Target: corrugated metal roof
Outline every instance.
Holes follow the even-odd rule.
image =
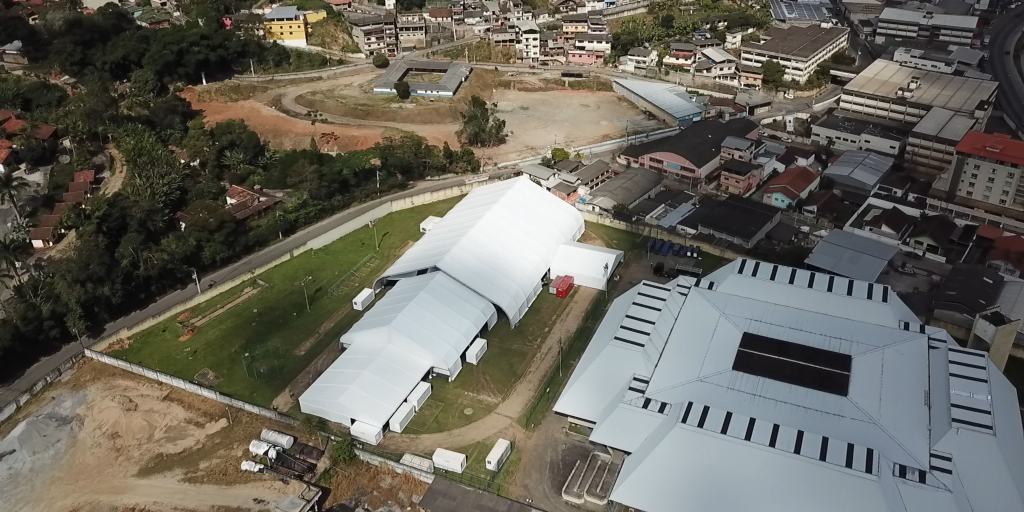
[[[842,230],[834,230],[817,244],[804,264],[835,274],[864,281],[875,281],[898,251],[895,246]]]
[[[669,83],[640,81],[642,80],[616,79],[615,84],[639,96],[675,118],[680,119],[688,119],[700,114],[702,110],[691,97],[683,87]]]

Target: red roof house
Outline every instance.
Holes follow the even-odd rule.
[[[10,117],[0,128],[6,134],[17,134],[23,132],[28,126],[28,122],[14,117]]]
[[[87,169],[75,172],[73,180],[75,182],[79,182],[92,183],[95,179],[95,170]]]
[[[788,208],[794,203],[805,198],[816,189],[820,181],[818,173],[807,167],[800,166],[789,168],[769,181],[763,192],[763,203],[782,208]]]
[[[87,197],[85,192],[77,191],[79,192],[67,192],[63,194],[62,198],[63,202],[68,203],[74,204],[83,203]]]

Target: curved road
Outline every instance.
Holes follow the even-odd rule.
[[[280,258],[291,251],[386,202],[446,188],[465,182],[465,175],[442,180],[417,182],[412,188],[394,193],[350,208],[302,230],[237,262],[201,277],[201,287],[205,290],[217,283],[227,282]],[[16,397],[30,389],[33,384],[58,367],[69,358],[83,351],[84,346],[167,311],[175,306],[196,296],[195,283],[190,284],[164,296],[148,306],[107,324],[99,336],[81,343],[71,343],[58,352],[42,359],[29,369],[18,379],[0,389],[0,406],[5,405]],[[486,172],[491,178],[511,173],[515,169],[497,169]]]
[[[993,78],[999,82],[998,103],[1005,116],[1019,133],[1024,132],[1024,79],[1018,66],[1017,58],[1024,60],[1024,56],[1015,51],[1024,29],[1024,5],[1005,13],[999,17],[993,29],[989,45],[990,51],[989,61]]]

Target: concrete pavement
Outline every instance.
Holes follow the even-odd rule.
[[[387,202],[450,187],[465,181],[466,175],[441,180],[419,182],[412,188],[354,206],[300,231],[235,263],[200,277],[200,285],[204,290],[218,283],[225,282],[268,264],[312,240],[357,217]],[[73,355],[82,352],[85,346],[167,311],[179,304],[193,298],[197,293],[195,282],[190,282],[187,286],[167,294],[148,306],[109,323],[98,337],[67,345],[58,352],[42,359],[13,382],[0,388],[0,407],[28,390],[38,381]],[[498,168],[487,172],[490,177],[497,177],[512,173],[513,169]]]

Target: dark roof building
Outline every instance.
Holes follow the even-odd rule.
[[[643,143],[629,146],[621,153],[620,159],[629,165],[651,169],[670,174],[677,174],[687,177],[705,177],[716,167],[720,159],[722,142],[729,136],[748,137],[756,133],[759,124],[747,118],[735,118],[727,121],[709,120],[698,122],[672,136]],[[649,158],[653,155],[657,155],[656,159]]]
[[[748,249],[757,244],[780,221],[781,210],[741,196],[730,195],[725,200],[703,204],[694,212],[682,220],[681,225],[693,231],[723,239]]]

